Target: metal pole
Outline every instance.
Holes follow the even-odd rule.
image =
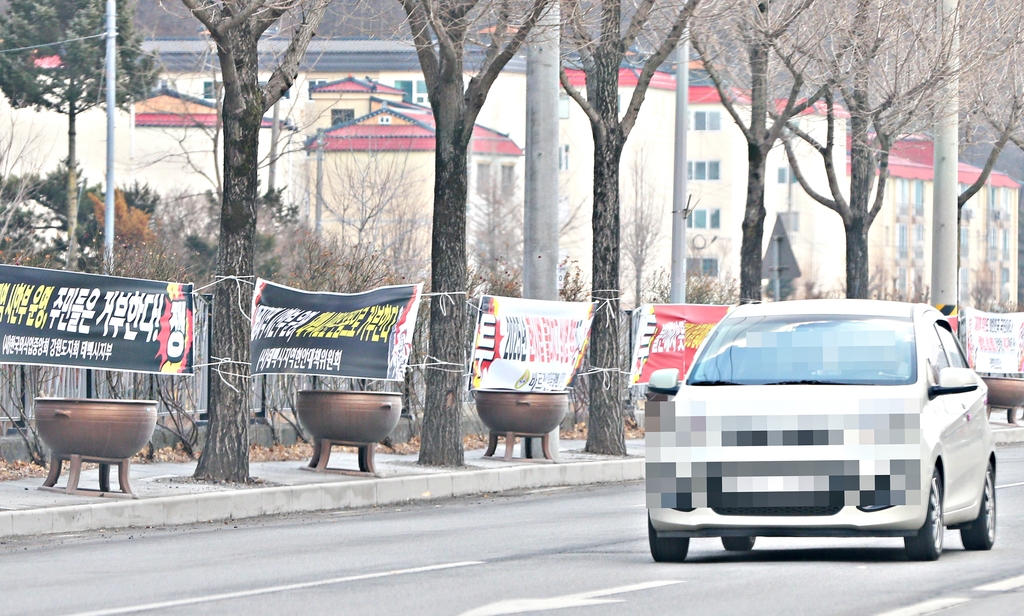
[[[686,281],[686,217],[687,195],[687,130],[688,126],[689,54],[688,31],[676,48],[676,96],[675,119],[675,147],[673,177],[671,263],[670,284],[670,302],[675,303],[686,303]]]
[[[939,30],[942,37],[948,36],[950,41],[951,77],[940,87],[940,113],[935,132],[934,155],[934,177],[931,300],[932,305],[956,305],[958,301],[957,244],[958,154],[959,66],[959,39],[956,32],[958,19],[957,0],[941,0]]]
[[[773,289],[774,301],[780,301],[780,278],[781,274],[780,253],[780,248],[783,237],[780,235],[772,236],[773,254]]]
[[[322,233],[323,190],[323,174],[324,152],[324,133],[321,128],[317,133],[317,139],[316,143],[317,147],[316,161],[317,167],[316,194],[316,203],[314,231],[316,236],[320,237]]]
[[[106,0],[106,102],[107,124],[106,165],[104,249],[105,253],[105,270],[110,273],[113,263],[113,253],[115,229],[115,160],[116,86],[116,7],[115,0]]]
[[[560,15],[558,3],[552,3],[551,7],[538,21],[534,37],[527,46],[526,131],[524,204],[523,298],[558,300],[559,212],[559,175],[558,160],[559,138],[559,115]],[[522,456],[526,457],[539,449],[540,439],[524,439]],[[552,456],[558,457],[560,427],[556,427],[550,435],[549,440]]]

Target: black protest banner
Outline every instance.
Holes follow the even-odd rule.
[[[251,374],[287,373],[395,380],[402,380],[411,350],[413,333],[422,285],[389,286],[358,294],[315,293],[298,290],[258,279],[253,299],[251,339]]]
[[[0,363],[47,365],[158,373],[180,374],[193,372],[193,314],[192,285],[172,283],[6,265],[0,265]]]

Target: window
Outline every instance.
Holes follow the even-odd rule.
[[[503,193],[507,194],[515,188],[515,165],[503,165],[501,169],[501,188]]]
[[[937,325],[935,327],[941,341],[944,350],[950,363],[953,367],[968,368],[969,366],[964,356],[963,350],[956,339],[950,331],[941,326]]]
[[[709,228],[714,229],[720,229],[720,209],[714,209],[710,211]],[[717,271],[717,264],[716,269]]]
[[[914,251],[916,259],[924,259],[925,228],[924,225],[917,222],[914,226]]]
[[[924,182],[920,180],[914,181],[914,214],[917,216],[924,216]]]
[[[706,229],[707,227],[707,210],[702,209],[698,209],[692,211],[687,219],[687,228]]]
[[[690,371],[686,384],[693,386],[727,381],[739,385],[767,384],[797,381],[823,381],[836,384],[904,385],[916,382],[914,324],[911,319],[838,317],[830,315],[772,315],[753,318],[727,317],[713,330]]]
[[[1001,244],[1002,260],[1006,261],[1010,259],[1009,236],[1009,229],[1001,229]]]
[[[569,159],[570,148],[569,144],[562,144],[559,149],[559,171],[565,171],[569,170],[569,166],[570,158]]]
[[[969,249],[970,245],[969,238],[969,229],[961,227],[960,232],[960,251],[962,257],[968,257],[970,252]]]
[[[716,111],[696,111],[693,115],[693,130],[698,131],[719,131],[721,123],[720,112]]]
[[[378,116],[378,123],[381,124],[391,124],[392,122],[392,117],[389,115],[382,115]]]
[[[686,262],[687,276],[696,276],[717,277],[719,273],[719,266],[717,258],[689,258]]]
[[[394,87],[404,91],[403,102],[411,103],[413,99],[413,82],[410,80],[396,80]]]
[[[899,223],[897,226],[898,240],[898,257],[905,259],[908,255],[909,234],[908,225],[904,223]]]
[[[477,176],[476,178],[477,192],[482,195],[486,195],[489,191],[490,185],[490,173],[491,167],[490,163],[477,163]]]
[[[688,161],[688,179],[701,181],[706,180],[720,180],[720,161]]]
[[[332,126],[351,121],[355,118],[355,109],[331,109],[331,120]]]
[[[959,290],[961,297],[964,297],[970,287],[970,273],[969,268],[963,266],[960,270],[960,281]]]
[[[907,270],[903,267],[899,267],[897,270],[896,288],[898,292],[902,294],[906,294],[907,290]]]
[[[896,179],[896,188],[897,210],[898,215],[907,215],[909,211],[910,195],[910,185],[909,181],[902,179]]]
[[[799,182],[795,174],[789,166],[778,168],[778,184],[796,183]]]
[[[429,104],[429,99],[427,86],[425,81],[420,80],[416,82],[416,90],[415,103],[424,105]]]
[[[569,118],[571,103],[570,97],[566,94],[561,94],[559,97],[558,107],[559,111],[559,119],[567,119]]]
[[[308,88],[309,98],[312,99],[313,97],[313,92],[315,88],[321,85],[328,83],[327,80],[308,80]]]
[[[997,260],[998,250],[998,229],[994,228],[989,228],[987,232],[987,261],[994,262]]]
[[[1000,281],[1001,279],[1000,292],[1000,301],[1006,302],[1009,297],[1009,291],[1010,273],[1009,269],[1004,267],[1005,268],[1001,268],[1001,274]]]
[[[203,98],[205,99],[212,100],[216,98],[216,85],[214,81],[203,81]]]

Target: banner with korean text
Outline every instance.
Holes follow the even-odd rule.
[[[654,371],[665,368],[679,368],[681,378],[692,363],[698,347],[711,330],[727,313],[730,306],[686,304],[643,304],[637,310],[635,337],[631,366],[630,385],[646,384]]]
[[[965,330],[966,349],[969,364],[974,370],[984,373],[1017,373],[1024,372],[1024,319],[1024,313],[988,313],[964,307],[963,314]]]
[[[258,278],[253,298],[251,340],[251,374],[288,373],[393,380],[401,380],[410,355],[422,284],[384,287],[363,293],[349,294],[301,291]]]
[[[524,391],[561,391],[569,385],[581,365],[588,345],[595,304],[522,299],[491,296],[482,296],[480,303],[473,350],[471,387],[475,389],[504,389]]]
[[[191,285],[7,265],[0,265],[0,363],[47,365],[154,373],[185,374],[193,372],[193,302]]]

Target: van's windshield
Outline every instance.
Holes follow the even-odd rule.
[[[913,320],[909,318],[866,318],[811,315],[785,315],[727,318],[717,326],[689,373],[687,385],[839,384],[844,385],[901,385],[917,382]]]

